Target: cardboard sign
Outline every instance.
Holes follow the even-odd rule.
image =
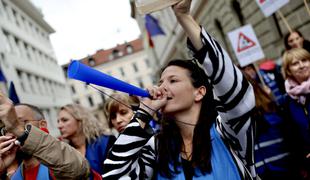
[[[270,16],[272,14],[282,7],[288,3],[289,3],[289,0],[256,0],[257,3],[260,8],[265,16],[266,17]]]
[[[253,29],[251,25],[247,25],[242,27],[228,33],[228,36],[232,45],[234,51],[238,59],[240,66],[242,67],[252,63],[263,58],[264,58],[264,54],[257,38]]]
[[[135,0],[135,2],[137,9],[140,14],[148,14],[152,12],[160,10],[171,6],[182,0]]]

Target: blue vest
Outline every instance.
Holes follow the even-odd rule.
[[[103,173],[103,163],[106,158],[108,149],[107,148],[110,137],[111,136],[108,136],[102,135],[93,142],[91,144],[87,144],[86,152],[85,156],[89,163],[92,169],[101,174]]]
[[[37,176],[37,180],[48,180],[50,179],[49,170],[45,165],[41,164],[39,165],[39,170]],[[20,168],[24,165],[22,164],[21,164],[13,175],[12,174],[11,180],[22,180],[24,179],[23,174],[22,168]]]
[[[268,129],[261,134],[257,137],[257,141],[255,145],[255,156],[256,170],[259,175],[261,175],[269,171],[276,173],[288,172],[290,168],[289,153],[287,147],[287,143],[283,137],[283,125],[284,121],[278,114],[274,113],[264,113],[264,119],[258,119],[263,120],[267,122],[269,126]]]
[[[238,168],[235,163],[232,156],[223,141],[216,129],[214,124],[210,130],[211,141],[212,147],[211,154],[211,158],[212,172],[209,174],[203,175],[197,167],[195,170],[195,175],[193,176],[193,180],[241,180]],[[180,173],[175,175],[172,179],[177,180],[185,180],[185,177],[182,166],[177,169],[181,172]],[[158,173],[157,175],[157,179],[160,180],[164,180],[169,179],[162,176]],[[174,167],[171,164],[170,168]],[[181,160],[181,155],[180,157],[180,162]]]

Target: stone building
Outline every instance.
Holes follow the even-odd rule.
[[[42,109],[43,112],[48,121],[48,127],[52,135],[58,135],[57,122],[57,112],[59,107],[65,104],[72,102],[69,89],[66,85],[62,69],[57,63],[57,62],[49,36],[56,31],[44,20],[43,15],[29,0],[0,0],[0,64],[3,72],[6,77],[7,81],[13,81],[18,95],[22,103],[27,103],[35,105]]]
[[[266,18],[260,9],[255,0],[193,0],[191,12],[194,17],[211,35],[215,37],[228,52],[235,62],[236,61],[227,33],[244,25],[251,24],[262,47],[266,58],[273,59],[279,59],[284,51],[283,37],[289,32],[284,22],[280,17],[278,12]],[[188,58],[188,53],[185,47],[186,39],[185,35],[178,25],[170,7],[165,9],[151,14],[158,19],[160,25],[166,34],[164,35],[152,37],[154,43],[156,55],[160,61],[161,65],[173,58]],[[307,39],[310,39],[310,17],[302,0],[290,0],[289,3],[282,7],[280,10],[286,19],[291,28],[299,30]],[[132,8],[132,15],[137,21],[140,27],[141,32],[145,32],[144,22],[144,18],[137,13],[134,7],[134,2],[131,0]],[[153,53],[149,53],[150,57],[154,58]]]

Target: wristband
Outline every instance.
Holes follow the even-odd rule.
[[[153,118],[148,112],[146,115],[145,111],[142,111],[141,113],[140,108],[135,114],[135,116],[134,117],[139,119],[145,123],[149,123]]]

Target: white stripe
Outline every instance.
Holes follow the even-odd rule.
[[[132,155],[136,153],[141,150],[141,147],[137,147],[139,148],[132,149],[128,151],[124,152],[120,152],[119,154],[119,152],[111,151],[112,154],[118,157],[127,157]]]
[[[121,168],[115,169],[111,171],[110,171],[107,173],[102,175],[103,178],[113,175],[115,175],[119,174],[127,169],[130,164],[129,162],[128,164],[127,164]]]
[[[145,139],[146,138],[142,138],[138,136],[132,136],[124,134],[121,134],[123,135],[119,137],[115,143],[117,145],[125,145],[132,142],[144,141]]]
[[[104,164],[114,164],[112,165],[119,164],[123,164],[127,161],[114,161],[110,159],[106,159],[104,162]]]
[[[289,153],[284,153],[282,154],[281,154],[267,158],[263,161],[262,161],[255,163],[256,168],[257,168],[263,165],[265,160],[265,163],[269,163],[283,158],[284,157],[289,155]]]
[[[260,143],[257,145],[255,145],[255,150],[258,150],[260,148],[264,148],[278,143],[283,142],[283,138],[279,138],[277,139],[272,140],[268,141],[267,141]]]

